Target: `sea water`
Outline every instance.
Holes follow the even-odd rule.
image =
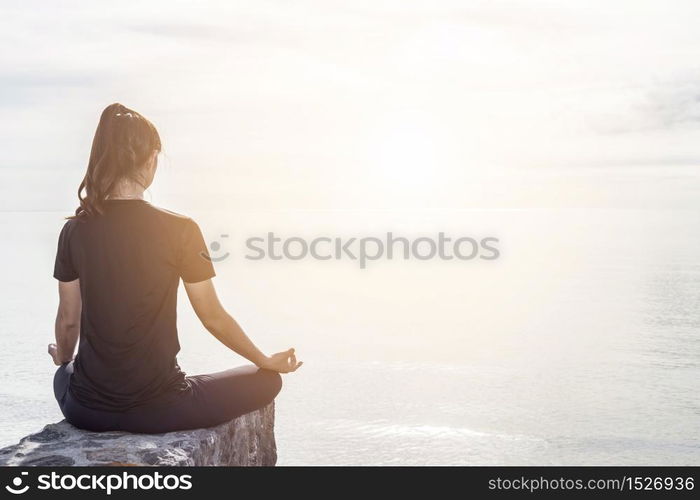
[[[277,401],[276,430],[280,464],[696,464],[700,462],[700,404],[697,384],[700,377],[700,210],[564,209],[560,210],[246,211],[188,213],[198,221],[208,241],[220,243],[216,255],[231,254],[216,264],[216,285],[222,301],[260,347],[269,352],[294,346],[305,365],[296,373],[284,376],[285,385]],[[44,350],[52,340],[57,294],[52,272],[56,241],[65,212],[0,212],[4,237],[0,252],[3,267],[0,318],[0,446],[61,418],[50,387],[54,368]],[[493,261],[377,259],[362,270],[353,260],[246,260],[246,238],[264,236],[270,230],[283,237],[362,237],[383,235],[388,231],[408,237],[435,237],[440,230],[455,236],[498,237],[499,258]],[[245,362],[216,341],[198,323],[181,288],[179,299],[180,365],[191,374],[223,369]]]

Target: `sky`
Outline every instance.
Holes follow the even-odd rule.
[[[526,207],[550,206],[697,207],[700,124],[700,4],[694,1],[352,1],[206,1],[36,2],[4,0],[0,7],[0,177],[0,210],[72,210],[99,115],[105,106],[118,100],[154,121],[165,143],[158,178],[150,194],[157,203],[202,209],[298,209]]]

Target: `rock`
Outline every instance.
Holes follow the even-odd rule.
[[[275,465],[277,457],[274,433],[274,402],[266,407],[215,427],[158,434],[135,434],[123,432],[91,432],[78,429],[64,421],[46,425],[42,431],[22,438],[18,444],[0,449],[0,465],[19,466],[85,466],[116,465],[161,466],[270,466]]]

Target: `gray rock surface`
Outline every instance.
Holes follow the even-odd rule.
[[[135,434],[120,432],[109,432],[99,433],[80,430],[63,421],[45,426],[42,431],[22,438],[18,444],[0,449],[0,465],[21,466],[68,466],[129,465],[160,466],[270,466],[275,465],[277,457],[274,433],[274,402],[266,407],[215,427],[159,434]]]

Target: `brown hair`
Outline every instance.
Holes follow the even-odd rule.
[[[129,179],[142,184],[141,168],[155,151],[161,152],[161,143],[159,135],[154,125],[140,114],[117,102],[106,107],[102,113],[93,141],[86,173],[78,189],[79,206],[75,212],[75,217],[102,213],[104,202],[115,187],[116,183],[122,179]]]

